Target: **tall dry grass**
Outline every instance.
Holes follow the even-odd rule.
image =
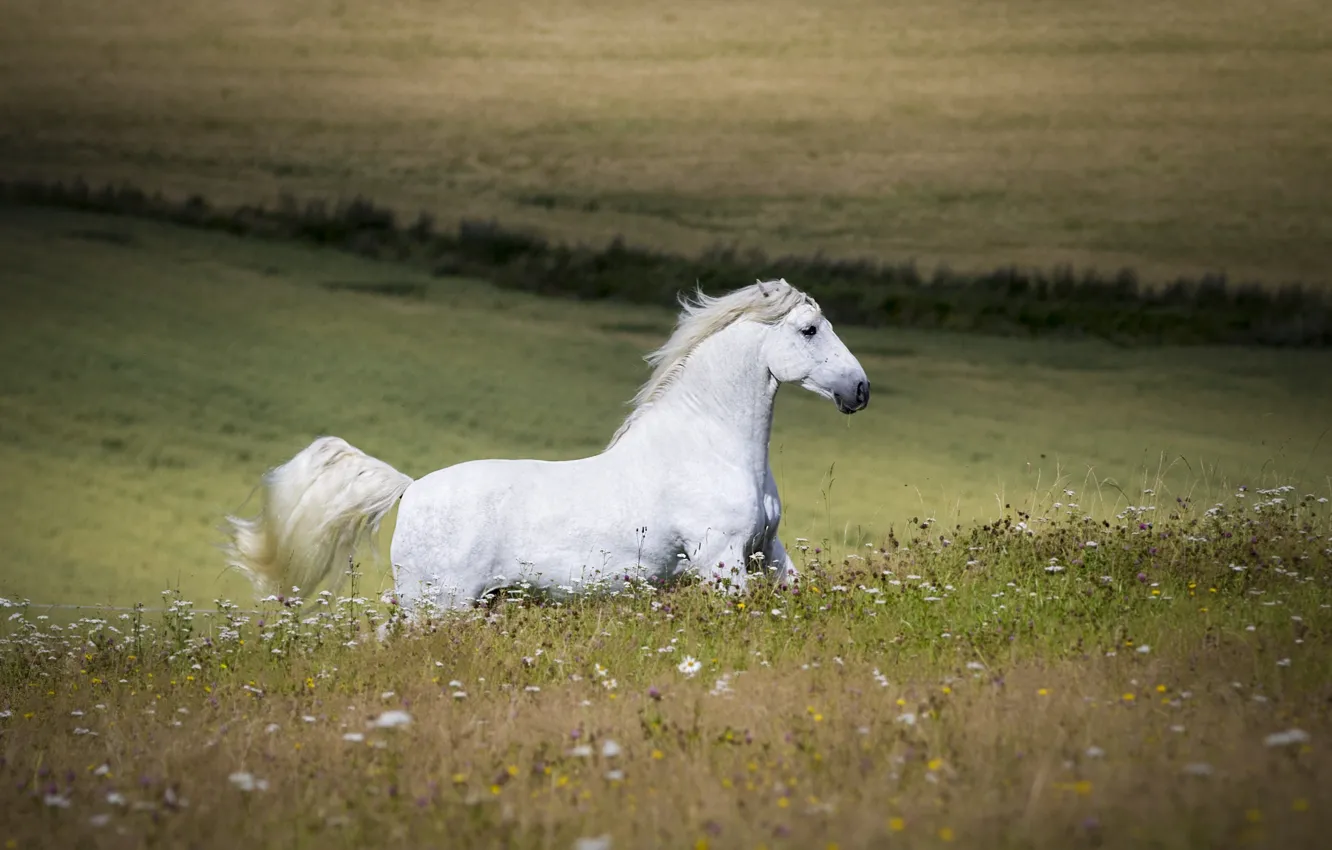
[[[356,594],[273,597],[254,615],[223,602],[208,616],[169,594],[166,615],[91,616],[63,625],[19,606],[0,645],[0,805],[13,846],[182,844],[219,845],[618,847],[667,846],[1085,846],[1313,846],[1328,824],[1329,570],[1332,549],[1325,502],[1279,490],[1238,493],[1222,507],[1145,504],[1106,526],[1059,507],[953,533],[926,522],[911,537],[836,555],[801,543],[807,576],[798,589],[727,597],[698,585],[670,589],[615,583],[589,599],[534,601],[518,586],[488,609],[432,617],[411,628]]]

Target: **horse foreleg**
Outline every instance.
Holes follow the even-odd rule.
[[[774,535],[767,546],[765,565],[772,573],[774,584],[779,586],[795,583],[799,577],[799,573],[787,551],[778,537]]]
[[[709,535],[697,548],[689,559],[700,578],[726,588],[729,593],[741,593],[747,589],[748,580],[745,556],[745,540],[739,536]]]

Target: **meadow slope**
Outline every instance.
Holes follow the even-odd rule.
[[[1325,140],[1332,135],[1332,103],[1320,81],[1332,78],[1332,16],[1322,0],[1186,0],[1172,3],[949,0],[937,3],[853,0],[651,4],[574,0],[542,4],[348,0],[139,2],[128,8],[85,0],[40,5],[0,1],[0,174],[53,179],[121,180],[182,195],[198,191],[222,204],[271,200],[282,190],[309,198],[365,194],[398,210],[497,219],[599,244],[621,232],[633,243],[691,252],[720,240],[761,247],[773,254],[825,252],[985,269],[1007,264],[1137,269],[1146,280],[1220,270],[1238,278],[1327,284],[1332,233],[1332,181]]]
[[[603,447],[647,371],[639,357],[665,340],[675,317],[666,310],[539,298],[336,253],[104,216],[0,207],[0,250],[7,262],[0,300],[0,510],[6,518],[0,593],[45,602],[150,602],[169,583],[197,601],[249,595],[217,550],[221,517],[241,507],[263,473],[324,433],[337,434],[415,476],[461,460],[487,456],[577,457]],[[1332,373],[1327,352],[1211,348],[1126,350],[1095,341],[1046,342],[845,328],[841,334],[866,367],[876,390],[870,409],[849,419],[812,395],[789,387],[780,394],[772,445],[774,469],[787,506],[782,535],[838,543],[878,542],[915,518],[967,524],[1072,488],[1084,509],[1100,517],[1138,500],[1144,487],[1204,501],[1228,485],[1292,482],[1307,492],[1328,493],[1332,461]],[[357,287],[410,293],[404,297],[359,294]]]

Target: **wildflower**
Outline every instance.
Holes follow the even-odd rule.
[[[898,722],[904,723],[906,725],[911,726],[915,725],[917,718],[914,713],[903,713],[897,717]]]
[[[687,655],[680,663],[677,667],[678,671],[688,677],[693,677],[701,670],[702,664],[695,658]]]
[[[954,831],[948,827],[943,827],[939,829],[938,834],[940,839],[945,842],[950,842],[954,840]]]
[[[574,843],[573,850],[610,850],[612,845],[610,834],[605,834],[600,836],[578,838]]]
[[[1291,663],[1291,658],[1283,658],[1276,662],[1277,666],[1282,667],[1289,667]]]
[[[343,740],[346,741],[355,743],[364,741],[364,736],[362,733],[354,732],[348,732],[343,735]]]
[[[1274,747],[1305,743],[1310,740],[1310,735],[1306,732],[1297,728],[1295,728],[1282,732],[1274,733],[1267,736],[1264,740],[1264,744],[1269,747]]]
[[[97,829],[105,826],[111,821],[111,816],[106,813],[100,813],[89,817],[89,824]]]
[[[602,756],[608,758],[612,758],[621,754],[622,749],[618,743],[609,739],[603,742],[602,749]]]
[[[1136,651],[1140,654],[1148,654],[1151,652],[1151,648],[1148,644],[1144,644],[1137,647]]]
[[[69,797],[52,792],[44,795],[43,801],[46,806],[56,808],[70,808],[70,802]]]
[[[1097,746],[1091,746],[1085,751],[1085,755],[1089,758],[1100,758],[1105,755],[1105,751],[1101,748]]]
[[[277,723],[271,723],[266,726],[265,731],[267,734],[271,734],[275,733],[280,730],[280,725]]]
[[[624,779],[624,772],[618,769],[614,769],[609,771],[605,774],[605,778],[610,781],[620,781]]]
[[[268,789],[268,781],[264,779],[258,779],[252,773],[242,771],[231,773],[228,780],[242,792],[263,791]]]
[[[402,710],[391,710],[383,713],[373,721],[372,725],[376,728],[396,728],[409,725],[412,721],[411,715],[407,712]]]
[[[900,817],[894,817],[889,819],[888,825],[890,830],[893,832],[900,832],[904,830],[906,826],[906,823],[904,819]]]
[[[570,756],[587,758],[591,756],[593,751],[590,746],[585,744],[573,747],[569,752]]]

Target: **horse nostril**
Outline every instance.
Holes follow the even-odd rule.
[[[867,381],[862,381],[858,383],[856,391],[856,397],[857,403],[864,403],[868,401],[870,385]]]

